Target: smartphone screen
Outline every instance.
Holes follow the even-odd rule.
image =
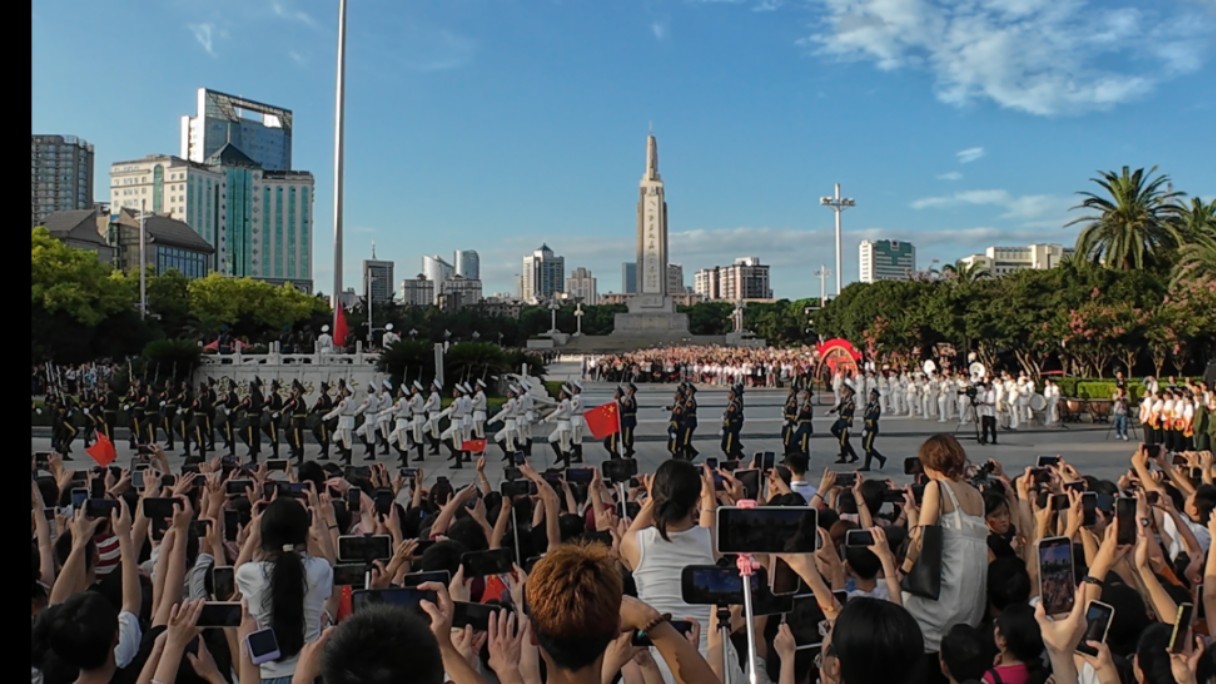
[[[248,648],[252,664],[257,665],[279,659],[281,656],[278,644],[273,629],[267,628],[252,632],[247,636],[245,641]]]
[[[1093,492],[1085,492],[1081,497],[1083,517],[1082,525],[1086,527],[1091,527],[1095,525],[1097,521],[1097,493]]]
[[[401,468],[399,472],[402,478],[408,480],[416,479],[418,474],[418,468],[410,467]]]
[[[375,492],[374,501],[376,512],[380,515],[388,515],[394,502],[395,495],[391,489],[380,489]]]
[[[1067,491],[1071,490],[1080,493],[1085,492],[1087,484],[1085,480],[1075,480],[1064,484],[1064,489]]]
[[[838,473],[835,480],[835,485],[842,488],[852,488],[856,482],[857,475],[854,471],[847,473]]]
[[[1037,461],[1037,466],[1041,468],[1058,465],[1061,457],[1057,455],[1039,455]]]
[[[537,492],[535,483],[529,480],[510,480],[501,482],[500,491],[503,497],[515,497],[535,495]]]
[[[1119,497],[1116,502],[1117,544],[1122,546],[1135,544],[1137,539],[1136,522],[1136,500],[1129,497]]]
[[[437,570],[435,571],[425,571],[410,573],[406,574],[403,579],[403,586],[408,587],[415,587],[425,583],[433,582],[440,583],[446,586],[450,583],[450,573],[446,570]]]
[[[358,511],[361,511],[361,492],[358,488],[352,487],[347,490],[347,494],[346,498],[348,507],[352,514]]]
[[[464,569],[464,577],[469,578],[505,574],[511,572],[513,568],[513,552],[509,549],[497,549],[493,550],[474,552],[467,552],[461,555],[461,562]]]
[[[589,484],[592,480],[594,476],[594,469],[590,468],[568,468],[565,473],[567,482],[572,483]]]
[[[1047,614],[1053,616],[1066,614],[1072,609],[1076,590],[1072,546],[1070,540],[1064,537],[1052,537],[1041,540],[1038,545],[1040,596]]]
[[[873,533],[869,530],[850,530],[846,532],[845,547],[857,547],[864,548],[874,545]]]
[[[197,626],[201,628],[228,627],[239,627],[242,619],[242,606],[240,602],[205,602],[199,614]]]
[[[99,498],[90,498],[85,503],[85,513],[87,517],[95,519],[109,519],[112,513],[120,509],[118,501],[109,499]]]
[[[733,507],[720,507],[716,510],[717,520],[717,539],[718,551],[725,554],[780,553],[810,553],[816,551],[817,529],[817,510],[812,508],[794,507],[758,507],[749,509]]]
[[[1052,495],[1051,502],[1051,507],[1053,511],[1064,511],[1069,509],[1071,503],[1067,494],[1058,494]]]
[[[1190,603],[1183,603],[1178,606],[1168,650],[1172,654],[1180,654],[1186,649],[1194,616],[1194,605]]]
[[[801,577],[782,559],[774,557],[770,573],[771,579],[771,593],[777,596],[789,596],[802,594],[809,591]]]
[[[830,626],[814,595],[809,593],[795,597],[793,608],[785,617],[785,622],[789,627],[794,637],[796,650],[800,651],[820,648],[822,644],[824,631]]]
[[[924,472],[922,464],[919,457],[907,457],[904,462],[904,474],[909,475],[918,475]]]
[[[744,488],[744,498],[752,500],[758,499],[760,490],[760,481],[761,471],[756,469],[748,469],[746,470],[737,470],[732,474]]]
[[[718,467],[718,459],[715,457],[707,457],[704,464],[712,470],[716,470]]]
[[[226,541],[236,542],[241,522],[241,513],[237,510],[225,510],[224,515],[225,537]]]
[[[286,471],[288,467],[288,461],[285,459],[271,459],[266,461],[267,471]]]
[[[604,462],[601,467],[604,479],[614,484],[627,482],[632,477],[637,476],[637,461],[632,459],[615,459]]]
[[[775,466],[775,452],[755,452],[753,459],[753,468],[765,471],[770,470]]]
[[[171,498],[148,498],[143,500],[143,510],[144,516],[150,520],[158,520],[170,518],[174,515],[174,508],[177,500]]]
[[[71,505],[74,510],[82,508],[89,497],[90,491],[86,488],[76,488],[71,490]]]
[[[1086,629],[1082,638],[1076,649],[1078,652],[1092,656],[1097,656],[1097,650],[1088,646],[1086,642],[1091,641],[1101,643],[1105,642],[1109,627],[1113,618],[1114,610],[1110,605],[1097,601],[1091,601],[1086,609]]]
[[[434,603],[438,601],[436,593],[432,591],[426,591],[415,588],[389,588],[387,589],[359,590],[352,592],[352,612],[356,613],[370,605],[379,604],[387,604],[399,606],[415,611],[419,615],[426,617],[420,606],[421,601],[426,600]]]
[[[526,464],[526,456],[524,452],[516,452],[513,456],[513,461],[514,465],[518,467]]]
[[[242,496],[246,495],[248,489],[253,489],[253,484],[252,480],[229,480],[225,485],[225,494],[231,496]]]
[[[388,560],[392,557],[391,539],[390,535],[360,536],[351,535],[338,537],[338,557],[344,562],[357,562],[370,563],[376,560]]]
[[[215,599],[219,601],[227,601],[231,599],[236,592],[235,577],[235,569],[231,566],[214,566],[212,569],[212,594]]]
[[[681,574],[681,589],[683,602],[692,605],[743,605],[744,601],[742,580],[736,567],[708,566],[685,566]],[[767,584],[767,571],[762,567],[749,577],[751,589],[754,597],[760,591],[760,587]]]
[[[367,577],[367,565],[360,563],[350,563],[346,564],[340,563],[333,566],[333,586],[364,587]]]
[[[464,602],[453,602],[453,628],[462,628],[470,625],[474,630],[484,632],[488,631],[489,621],[494,614],[501,610],[510,610],[507,606]]]
[[[635,631],[630,644],[634,647],[646,648],[653,646],[653,643],[647,635],[641,630]],[[682,635],[687,636],[692,630],[692,623],[688,621],[678,620],[671,620],[669,624]]]
[[[523,478],[522,472],[518,467],[504,467],[504,479],[510,481],[518,480]],[[606,474],[604,479],[608,479]]]

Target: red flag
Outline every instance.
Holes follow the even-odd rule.
[[[111,441],[102,433],[98,433],[96,441],[94,445],[85,449],[86,453],[101,467],[106,467],[115,461],[117,457],[115,448]]]
[[[204,352],[214,351],[218,351],[219,347],[220,339],[218,336],[214,341],[204,346],[203,349]]]
[[[585,412],[583,418],[593,437],[598,440],[602,440],[613,434],[620,432],[620,422],[617,402],[613,401]]]
[[[461,449],[462,452],[467,452],[481,454],[485,452],[487,444],[487,440],[483,439],[476,439],[462,442]]]
[[[339,303],[335,311],[335,318],[333,338],[335,348],[341,348],[346,346],[346,338],[348,333],[348,329],[343,305]]]

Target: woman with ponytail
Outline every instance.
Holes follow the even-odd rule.
[[[252,526],[251,533],[237,563],[236,584],[259,628],[273,628],[282,658],[261,665],[262,684],[289,684],[295,671],[300,651],[305,644],[319,638],[323,625],[325,603],[332,593],[333,570],[327,559],[307,554],[311,523],[308,510],[295,500],[282,498],[272,501]]]
[[[691,565],[713,565],[717,562],[713,537],[716,506],[712,473],[707,467],[702,471],[687,461],[673,459],[661,464],[648,484],[649,494],[621,542],[620,551],[623,563],[633,574],[638,598],[662,613],[669,613],[677,619],[694,618],[700,625],[700,653],[706,657],[715,609],[711,606],[691,606],[682,601],[681,578],[684,567]],[[656,662],[667,684],[675,681],[662,659],[655,657]],[[721,653],[709,661],[712,667],[720,667]],[[730,662],[738,662],[733,654]]]

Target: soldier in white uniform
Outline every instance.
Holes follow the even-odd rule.
[[[842,388],[845,383],[845,379],[843,370],[837,370],[833,375],[831,384],[834,395],[834,405],[838,405],[842,399]]]
[[[392,345],[400,342],[401,338],[399,334],[394,331],[394,327],[392,323],[388,323],[385,327],[385,331],[382,337],[382,341],[381,346],[386,349]]]
[[[376,391],[378,384],[374,384],[368,387],[367,396],[357,407],[355,415],[364,417],[364,421],[355,431],[355,436],[360,438],[365,447],[365,460],[374,460],[374,448],[376,424],[379,408],[379,401]]]
[[[338,421],[337,427],[333,434],[333,443],[338,446],[342,461],[350,465],[352,459],[353,435],[358,408],[350,394],[350,390],[342,386],[338,391],[338,402],[332,411],[322,417],[322,421],[329,421],[336,417]]]
[[[1017,405],[1019,413],[1019,421],[1030,425],[1033,421],[1033,413],[1030,407],[1030,401],[1031,397],[1034,392],[1034,384],[1023,370],[1020,374],[1017,382],[1018,392]]]
[[[557,456],[558,467],[568,467],[570,463],[570,453],[572,433],[571,419],[573,414],[573,409],[571,398],[572,393],[568,385],[564,385],[559,395],[559,401],[556,409],[543,418],[544,422],[551,422],[555,423],[555,430],[548,436],[548,441]]]
[[[468,429],[471,425],[471,417],[468,413],[471,409],[471,404],[468,400],[466,394],[468,388],[461,383],[457,383],[453,389],[453,399],[450,405],[441,415],[445,415],[451,419],[448,429],[443,432],[440,438],[449,449],[451,454],[449,458],[455,460],[451,468],[458,469],[463,467],[464,456],[462,450],[463,443],[469,439]]]
[[[499,412],[494,416],[494,420],[503,422],[503,428],[494,435],[494,440],[503,452],[503,462],[510,464],[512,455],[517,449],[517,428],[520,388],[514,385],[509,385],[506,393],[507,397]]]
[[[412,436],[410,415],[409,399],[406,395],[406,385],[398,387],[397,398],[390,411],[386,412],[391,415],[393,422],[393,428],[389,435],[388,440],[396,449],[399,455],[402,467],[408,464],[408,453],[412,446]]]
[[[436,379],[431,386],[431,391],[423,407],[423,411],[426,417],[425,427],[431,445],[430,454],[435,456],[441,452],[439,448],[441,432],[439,427],[441,418],[446,414],[442,408],[442,401],[441,396],[442,386]]]
[[[1004,391],[1005,405],[1006,412],[1009,418],[1009,430],[1017,430],[1020,426],[1020,412],[1018,407],[1019,393],[1018,387],[1016,382],[1007,371],[1005,374]]]
[[[485,394],[486,384],[482,379],[477,379],[475,383],[475,391],[471,399],[472,405],[472,417],[473,433],[476,439],[485,439],[486,435],[487,405],[487,399]]]
[[[333,339],[329,332],[329,325],[323,325],[321,329],[321,333],[317,338],[317,349],[319,354],[331,354],[334,352]]]
[[[583,463],[582,444],[586,426],[583,416],[586,410],[581,393],[584,387],[577,379],[569,383],[571,408],[572,451],[571,460],[575,463]]]
[[[412,385],[408,401],[410,420],[410,431],[413,448],[417,450],[417,459],[420,463],[424,458],[424,428],[426,420],[425,401],[422,396],[423,386],[416,379]]]
[[[1059,406],[1060,396],[1060,390],[1054,381],[1049,378],[1045,381],[1043,393],[1044,398],[1047,404],[1045,413],[1046,419],[1048,425],[1054,425],[1059,424],[1060,420]]]
[[[390,444],[391,440],[389,436],[392,431],[395,416],[394,411],[395,403],[393,397],[391,380],[385,380],[384,385],[379,397],[380,403],[380,411],[377,417],[376,427],[380,443],[383,447],[383,455],[390,455]]]

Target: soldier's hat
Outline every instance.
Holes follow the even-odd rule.
[[[487,387],[486,383],[481,379],[480,378],[476,380],[476,384],[478,387],[483,389]]]
[[[328,333],[330,329],[328,325],[323,325],[321,328],[321,332],[324,333]]]
[[[415,390],[421,392],[424,388],[418,380],[414,380],[412,385]]]
[[[384,388],[388,390],[392,390],[392,383],[390,379],[386,379],[383,383]]]
[[[626,383],[626,387],[631,390],[636,392],[637,391],[637,387],[634,383],[630,382]]]
[[[688,385],[687,383],[687,388],[688,392],[692,393],[696,393],[697,390],[694,384],[689,383]]]
[[[431,384],[432,387],[437,390],[442,390],[443,388],[438,379],[435,379]]]
[[[583,389],[582,383],[578,380],[574,380],[571,382],[571,386],[581,392]]]
[[[341,388],[345,388],[346,384],[345,380],[340,378],[338,383],[338,387]]]
[[[303,392],[304,388],[302,384],[299,380],[293,380],[292,385],[292,391],[298,391]]]
[[[320,388],[321,392],[325,392],[329,389],[329,385],[327,381],[321,381],[320,384]]]
[[[276,390],[280,388],[280,384],[278,380],[274,379],[273,381],[272,379],[271,386],[272,390]]]

